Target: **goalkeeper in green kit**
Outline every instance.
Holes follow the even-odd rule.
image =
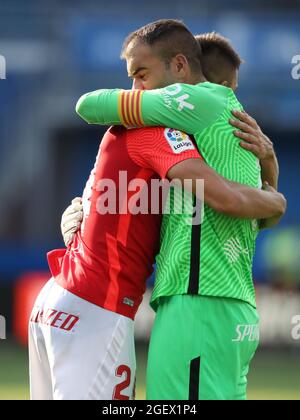
[[[147,398],[156,400],[245,399],[249,365],[258,345],[258,318],[252,274],[252,267],[256,238],[260,228],[274,225],[278,220],[262,221],[230,218],[206,206],[202,223],[193,223],[193,214],[164,214],[162,223],[160,252],[157,258],[157,275],[151,303],[157,313],[150,345],[147,375]],[[227,179],[256,188],[262,188],[262,169],[256,156],[240,146],[240,140],[233,135],[232,127],[229,123],[233,110],[243,110],[231,88],[207,82],[202,72],[200,49],[198,60],[180,53],[180,47],[190,42],[191,48],[198,48],[187,28],[181,22],[169,20],[155,22],[131,34],[124,43],[123,55],[126,59],[129,74],[134,80],[135,88],[157,90],[100,90],[83,96],[78,102],[77,111],[87,122],[95,124],[114,125],[122,124],[127,127],[163,126],[176,128],[194,136],[198,148],[206,163]],[[263,179],[267,172],[272,181],[276,176],[276,168],[263,168]],[[170,146],[174,151],[180,146],[170,134]],[[182,163],[182,178],[184,179],[186,161]]]

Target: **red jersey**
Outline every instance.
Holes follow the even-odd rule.
[[[157,179],[164,179],[169,169],[177,163],[190,158],[201,158],[189,136],[176,130],[157,127],[130,130],[120,127],[111,127],[105,135],[101,143],[94,168],[86,185],[83,195],[83,223],[72,244],[68,249],[51,251],[48,255],[48,261],[53,276],[59,285],[81,298],[106,309],[134,319],[146,288],[146,282],[153,270],[153,266],[159,245],[161,218],[161,214],[151,214],[151,181]],[[147,209],[136,209],[142,200],[147,203]]]

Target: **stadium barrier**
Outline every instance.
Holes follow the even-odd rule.
[[[276,347],[287,347],[300,349],[300,293],[293,291],[278,291],[266,286],[258,286],[257,291],[258,310],[260,317],[260,342],[261,346]],[[151,291],[148,289],[141,307],[137,315],[135,331],[137,340],[148,341],[155,316],[155,314],[149,305],[151,295]]]
[[[290,291],[275,290],[270,287],[264,286],[258,286],[257,291],[258,310],[260,317],[260,340],[261,346],[278,347],[300,348],[300,292]],[[26,345],[28,340],[27,336],[28,332],[28,323],[35,300],[39,292],[48,280],[50,276],[48,272],[32,272],[20,277],[15,286],[13,296],[13,332],[15,337],[21,344]],[[152,290],[148,289],[145,296],[136,318],[135,329],[135,333],[137,341],[147,342],[150,337],[155,315],[149,304]]]
[[[24,345],[27,345],[28,339],[28,324],[31,312],[35,301],[40,291],[49,279],[50,277],[49,272],[30,272],[22,276],[18,279],[14,288],[13,299],[13,333],[18,342]]]

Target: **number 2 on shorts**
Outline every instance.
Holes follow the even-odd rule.
[[[129,400],[130,398],[131,397],[122,394],[122,392],[126,390],[130,385],[131,381],[131,370],[128,366],[124,365],[120,365],[116,370],[116,375],[117,377],[121,377],[125,376],[125,379],[119,384],[115,387],[113,396],[113,400]]]

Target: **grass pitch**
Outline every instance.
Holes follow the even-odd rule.
[[[249,400],[300,400],[300,352],[287,352],[268,350],[261,350],[255,357],[249,377],[249,387],[248,396]],[[0,341],[0,400],[24,400],[29,399],[28,372],[28,358],[26,349],[21,347],[9,340],[5,341]],[[137,374],[137,399],[145,399],[145,374],[147,355],[147,347],[140,344],[137,348],[138,376]]]

